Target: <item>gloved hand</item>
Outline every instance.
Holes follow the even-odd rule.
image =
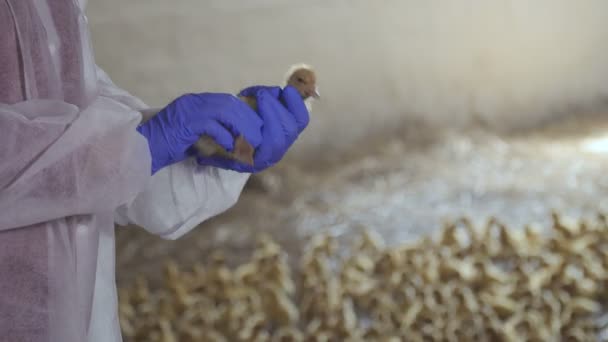
[[[283,90],[279,87],[256,86],[243,89],[238,95],[245,96],[254,96],[257,101],[258,114],[263,119],[262,138],[261,144],[256,148],[253,167],[236,161],[217,156],[211,157],[197,157],[199,164],[231,169],[240,172],[256,173],[266,169],[280,161],[299,135],[307,126],[309,122],[309,113],[301,96],[293,86],[286,86]]]
[[[234,139],[241,134],[255,148],[259,147],[262,140],[261,130],[263,123],[255,111],[245,103],[233,95],[218,93],[203,93],[199,94],[186,94],[177,98],[148,121],[136,129],[147,138],[152,158],[152,174],[156,173],[159,169],[182,160],[190,156],[192,145],[203,135],[209,135],[220,145],[230,152],[233,148]],[[222,168],[230,168],[232,163],[217,161],[215,165]]]

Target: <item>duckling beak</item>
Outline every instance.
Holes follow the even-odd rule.
[[[319,99],[320,97],[320,93],[317,87],[315,87],[315,89],[312,96],[314,97],[312,98]]]

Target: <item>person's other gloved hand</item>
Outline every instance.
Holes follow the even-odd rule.
[[[256,149],[262,141],[261,131],[263,122],[254,110],[241,100],[231,94],[213,93],[202,93],[200,94],[186,94],[177,98],[148,121],[136,129],[147,138],[152,158],[152,175],[164,167],[180,161],[190,156],[191,146],[203,135],[209,135],[220,145],[230,152],[233,148],[234,139],[241,134]],[[216,166],[223,168],[229,168],[232,163],[217,161]]]
[[[255,97],[257,101],[257,111],[263,121],[262,138],[261,144],[256,148],[253,167],[237,161],[217,156],[211,157],[198,157],[199,164],[231,169],[240,172],[256,173],[266,169],[280,161],[291,146],[309,123],[309,113],[301,96],[293,86],[286,86],[283,90],[279,87],[255,86],[242,90],[238,95]]]

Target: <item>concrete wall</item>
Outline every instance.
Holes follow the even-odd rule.
[[[193,91],[235,91],[254,83],[279,84],[288,65],[297,62],[308,62],[318,69],[322,102],[315,105],[311,125],[297,146],[296,153],[332,147],[343,147],[367,133],[378,134],[386,128],[418,118],[424,118],[439,126],[452,127],[468,123],[472,116],[477,116],[500,128],[527,126],[577,105],[588,105],[608,94],[608,1],[602,0],[365,0],[91,0],[87,9],[98,63],[108,71],[115,81],[153,106],[160,106],[181,93]]]

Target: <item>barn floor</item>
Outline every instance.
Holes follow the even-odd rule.
[[[480,223],[493,216],[515,229],[529,223],[549,224],[551,209],[576,218],[608,209],[608,180],[604,175],[608,167],[608,143],[587,144],[589,137],[601,137],[602,131],[608,132],[608,126],[600,116],[583,119],[571,119],[534,131],[502,137],[474,129],[464,134],[436,135],[431,139],[405,138],[374,144],[364,151],[353,153],[339,163],[314,170],[309,167],[285,163],[251,180],[237,205],[225,213],[205,223],[177,241],[165,241],[136,228],[119,229],[117,236],[117,273],[119,285],[131,283],[135,275],[143,275],[157,281],[163,263],[170,258],[187,265],[202,261],[214,249],[221,249],[235,262],[240,262],[250,254],[256,234],[269,233],[294,256],[298,255],[306,237],[318,232],[328,232],[338,237],[344,237],[363,228],[373,229],[394,245],[437,231],[442,227],[442,222],[465,215]]]

